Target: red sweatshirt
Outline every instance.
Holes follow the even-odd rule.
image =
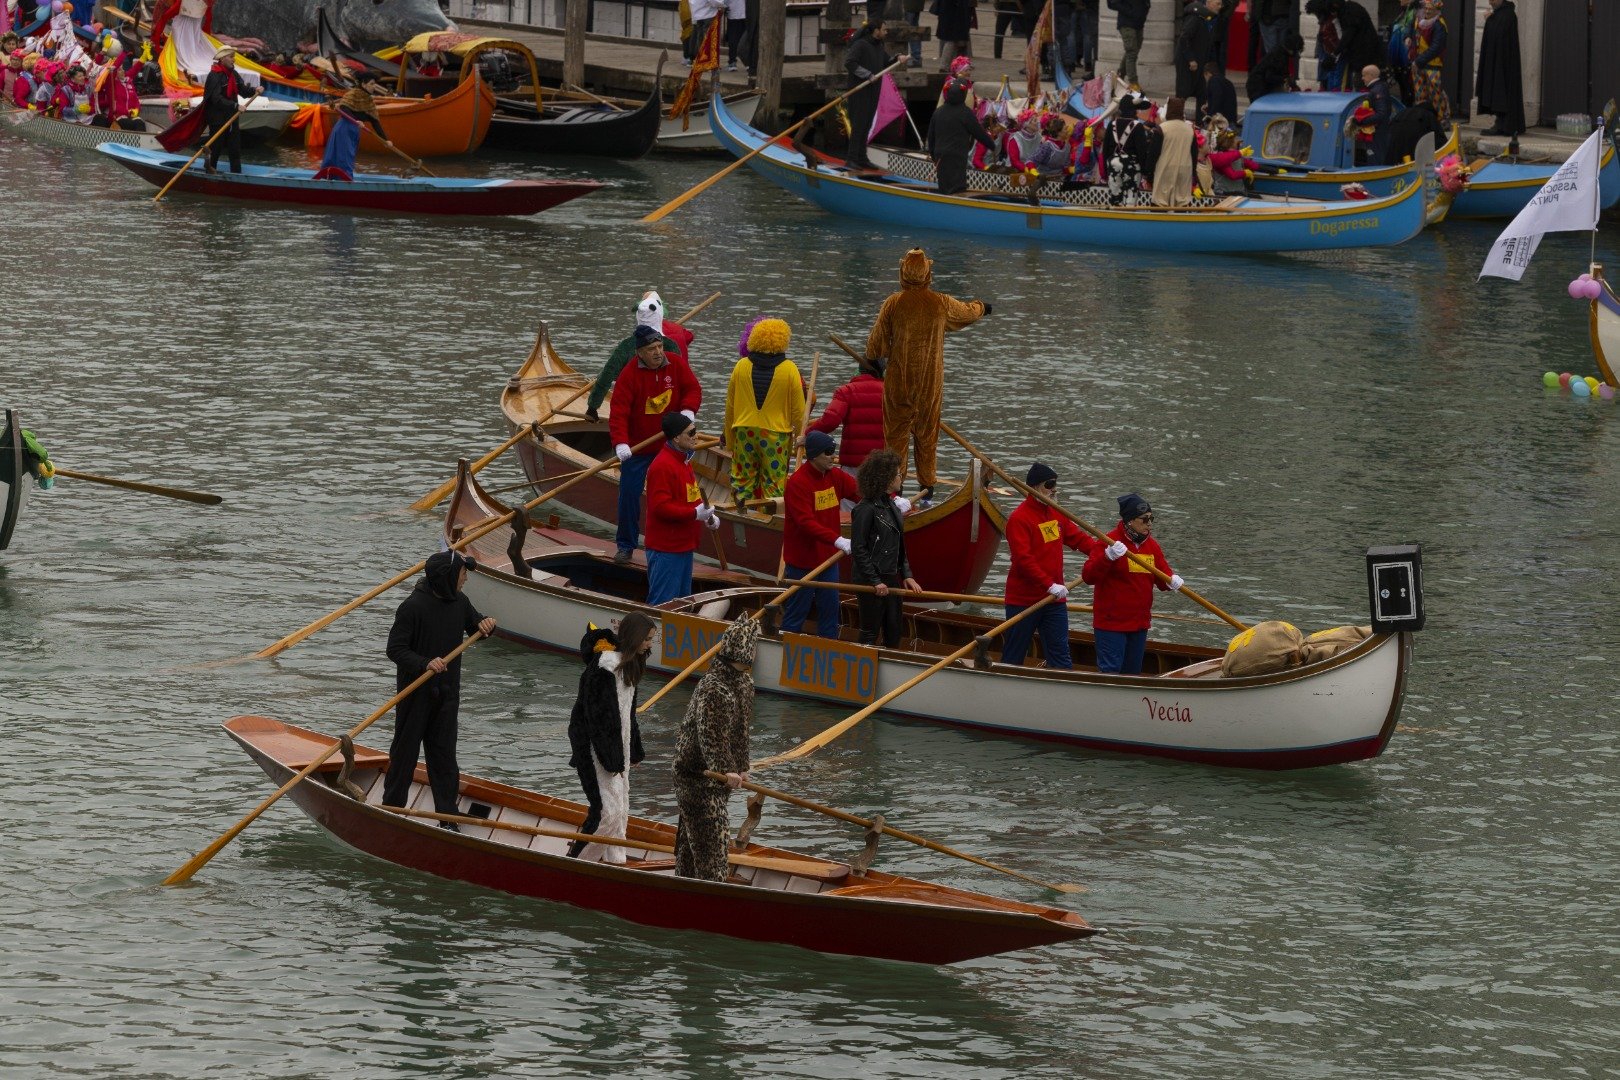
[[[883,381],[869,374],[863,373],[836,389],[830,402],[820,417],[808,425],[807,430],[831,434],[843,425],[843,436],[839,451],[839,465],[857,469],[870,453],[885,446],[884,430]]]
[[[661,329],[664,337],[677,342],[680,359],[690,364],[689,347],[695,336],[693,332],[681,324],[672,320],[663,320]]]
[[[666,442],[649,466],[645,486],[648,511],[644,546],[649,550],[678,554],[696,550],[703,526],[696,518],[696,508],[701,502],[698,483],[684,453]]]
[[[1127,555],[1113,561],[1106,559],[1106,545],[1097,544],[1083,567],[1083,580],[1094,586],[1094,606],[1093,625],[1095,629],[1125,632],[1144,630],[1150,627],[1154,584],[1168,592],[1168,587]],[[1122,521],[1108,536],[1110,542],[1121,539],[1129,550],[1149,557],[1166,577],[1173,573],[1157,541],[1148,536],[1139,547],[1126,538]]]
[[[858,500],[856,480],[837,467],[823,474],[807,460],[787,480],[785,490],[786,525],[784,534],[783,553],[786,563],[807,570],[819,565],[834,553],[841,526],[840,499]]]
[[[1029,606],[1044,598],[1051,584],[1066,584],[1063,564],[1063,546],[1090,556],[1097,543],[1070,520],[1037,499],[1027,497],[1009,517],[1006,533],[1011,559],[1004,596],[1008,606]]]
[[[612,443],[634,446],[652,435],[661,433],[661,418],[666,412],[687,410],[695,414],[701,403],[701,388],[686,362],[674,353],[666,351],[667,363],[656,371],[645,368],[636,357],[627,363],[615,382],[611,398],[609,424]]]

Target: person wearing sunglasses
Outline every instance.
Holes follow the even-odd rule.
[[[1135,492],[1119,497],[1120,523],[1108,534],[1109,544],[1095,546],[1082,570],[1082,579],[1094,588],[1093,624],[1099,673],[1141,674],[1147,637],[1151,622],[1154,586],[1167,590],[1179,590],[1185,582],[1170,567],[1158,542],[1152,537],[1153,513],[1147,500]],[[1135,554],[1149,561],[1170,580],[1163,584],[1148,568],[1129,556]]]
[[[1047,669],[1071,670],[1073,666],[1069,644],[1068,591],[1065,582],[1063,547],[1091,555],[1096,542],[1065,516],[1035,496],[1027,497],[1010,515],[1005,533],[1011,556],[1004,594],[1006,618],[1010,618],[1050,595],[1055,601],[1005,630],[1001,663],[1022,666],[1031,641],[1039,632]],[[1052,499],[1057,492],[1057,474],[1051,466],[1036,461],[1028,471],[1025,484]]]

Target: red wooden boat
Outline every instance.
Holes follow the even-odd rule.
[[[580,374],[556,353],[543,322],[529,356],[502,392],[502,407],[511,431],[539,423],[543,437],[526,436],[517,446],[528,479],[542,491],[613,454],[607,425],[609,401],[599,411],[600,423],[585,418],[581,405],[564,406],[593,377]],[[1002,542],[1007,519],[992,500],[987,475],[976,462],[969,477],[929,508],[913,510],[906,518],[906,552],[916,578],[925,590],[977,593]],[[716,446],[697,451],[691,462],[708,501],[718,509],[723,523],[717,533],[704,532],[699,554],[716,559],[715,536],[719,537],[731,566],[775,577],[780,559],[785,515],[775,502],[758,507],[739,506],[729,482],[730,454]],[[611,468],[561,494],[557,500],[611,528],[617,521],[618,476]],[[846,558],[841,573],[851,581],[852,566]]]
[[[289,796],[326,831],[349,846],[401,866],[518,895],[552,900],[615,915],[643,925],[718,933],[747,940],[788,944],[824,952],[932,964],[943,964],[1094,935],[1097,931],[1077,914],[1060,909],[1006,900],[749,843],[739,853],[755,865],[736,865],[728,883],[676,878],[672,859],[658,853],[629,850],[624,865],[565,857],[566,840],[466,823],[459,834],[440,829],[433,821],[403,817],[378,807],[388,755],[356,745],[352,764],[334,759],[293,788]],[[583,805],[462,774],[462,808],[494,823],[561,832],[577,830],[587,810]],[[226,731],[279,787],[333,744],[333,738],[260,716],[238,716],[223,724]],[[626,838],[669,847],[675,840],[674,826],[632,817]],[[419,766],[407,807],[432,809],[424,766]]]

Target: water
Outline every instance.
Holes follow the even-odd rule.
[[[557,164],[551,176],[594,171],[616,187],[530,220],[483,223],[351,218],[176,199],[154,210],[150,190],[110,161],[0,141],[0,243],[11,258],[4,393],[64,466],[224,493],[214,509],[73,484],[33,498],[0,570],[0,716],[8,736],[0,1066],[11,1076],[708,1076],[1597,1077],[1620,1071],[1612,891],[1620,869],[1620,751],[1613,700],[1620,432],[1614,407],[1541,391],[1543,369],[1591,371],[1582,313],[1562,288],[1584,265],[1585,238],[1549,237],[1524,285],[1472,282],[1494,231],[1452,226],[1391,251],[1268,258],[1200,258],[1058,250],[899,233],[827,217],[747,175],[734,176],[654,230],[635,219],[706,173],[711,163]],[[874,720],[772,782],[1054,880],[1086,883],[1071,905],[1111,933],[1094,941],[930,970],[661,931],[422,877],[337,847],[288,803],[274,808],[180,890],[156,884],[270,791],[217,726],[252,711],[330,731],[350,728],[393,690],[382,648],[395,593],[269,663],[189,667],[259,649],[434,549],[436,520],[403,509],[452,467],[504,437],[497,395],[546,318],[565,357],[589,368],[626,332],[639,290],[656,285],[677,312],[719,288],[726,296],[699,319],[695,364],[715,416],[738,327],[760,310],[790,320],[797,359],[823,349],[823,394],[850,372],[824,334],[859,341],[912,241],[927,243],[941,288],[994,301],[994,315],[950,341],[946,416],[1012,469],[1037,456],[1058,468],[1067,504],[1105,524],[1120,492],[1148,495],[1168,557],[1193,587],[1239,617],[1286,617],[1308,630],[1366,618],[1362,552],[1371,543],[1423,542],[1428,610],[1401,730],[1377,762],[1272,776],[1095,755],[918,724]],[[467,771],[563,795],[575,791],[563,729],[578,668],[572,661],[493,643],[469,654],[460,755]],[[1017,898],[1047,898],[1016,880],[889,841],[878,866]],[[859,848],[855,830],[772,806],[760,833],[768,843],[838,856]],[[634,812],[670,817],[671,709],[644,729],[651,762],[634,778]],[[761,698],[754,747],[775,752],[842,713]],[[1164,622],[1161,633],[1219,644],[1223,630]],[[531,165],[499,158],[472,167],[514,176]]]

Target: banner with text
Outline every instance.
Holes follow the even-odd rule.
[[[728,627],[729,623],[680,614],[669,613],[662,615],[660,662],[665,666],[679,670],[683,669],[710,649],[720,638]],[[707,671],[707,662],[696,670]]]
[[[877,697],[878,650],[874,647],[844,642],[816,636],[786,633],[781,635],[782,658],[778,683],[781,687],[797,692],[854,703],[869,703]]]

